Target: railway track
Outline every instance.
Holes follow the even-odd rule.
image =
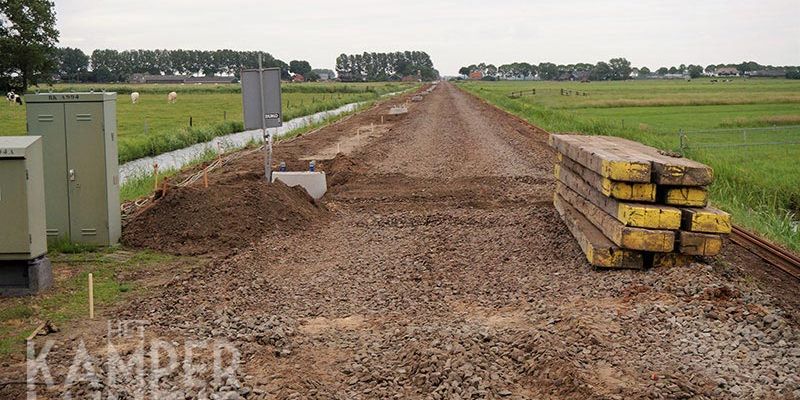
[[[796,256],[788,251],[765,240],[739,227],[734,225],[730,237],[731,240],[751,252],[800,282],[800,257]],[[493,105],[484,99],[474,96],[478,100],[491,107],[499,109],[512,118],[545,134],[549,135],[549,132],[535,125],[516,115],[512,114]]]
[[[730,238],[733,242],[740,245],[779,269],[790,275],[800,282],[800,258],[777,246],[737,226],[734,226]]]

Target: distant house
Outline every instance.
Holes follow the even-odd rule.
[[[201,76],[197,77],[188,75],[153,75],[136,73],[130,76],[129,81],[131,83],[144,84],[227,84],[234,83],[238,80],[233,76]]]
[[[160,75],[138,74],[134,74],[129,78],[130,83],[151,84],[178,84],[185,83],[186,79],[190,77],[189,75]]]
[[[722,67],[716,69],[716,74],[719,76],[739,76],[739,70],[735,67]]]
[[[562,72],[554,79],[557,81],[572,81],[589,82],[590,71],[570,71],[568,72]]]
[[[305,81],[305,77],[303,75],[299,74],[295,74],[292,78],[292,82],[299,83],[300,83]]]
[[[589,82],[590,80],[590,71],[575,71],[573,74],[574,80],[582,82]]]
[[[474,80],[479,80],[483,79],[484,76],[482,72],[480,71],[471,71],[469,75],[469,79]]]
[[[777,78],[781,78],[786,76],[786,70],[777,69],[775,70],[763,70],[751,71],[745,72],[745,75],[752,77],[762,77]]]
[[[570,72],[562,72],[554,79],[557,81],[574,81],[575,79],[574,75]]]
[[[319,81],[327,81],[331,79],[331,76],[327,73],[320,73],[318,74],[319,78]]]
[[[189,84],[227,84],[236,83],[237,81],[236,76],[202,76],[194,77],[196,76],[191,76],[186,79],[184,83]]]

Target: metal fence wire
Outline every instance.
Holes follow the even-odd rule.
[[[680,151],[683,155],[688,151],[698,149],[755,147],[760,146],[793,146],[800,145],[800,125],[736,128],[713,129],[703,130],[679,130],[680,146]]]

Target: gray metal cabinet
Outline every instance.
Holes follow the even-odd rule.
[[[42,150],[42,141],[40,137],[29,136],[13,137],[0,137],[0,260],[32,260],[46,253],[47,249],[45,230],[45,213]]]
[[[117,155],[116,114],[116,93],[43,93],[26,95],[28,131],[29,135],[41,135],[44,141],[44,165],[47,218],[47,234],[49,238],[65,238],[75,243],[106,246],[116,244],[121,234],[121,226],[119,200],[119,173]]]

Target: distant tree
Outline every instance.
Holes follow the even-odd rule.
[[[469,67],[465,66],[466,67],[461,67],[458,72],[461,75],[467,76],[472,72]]]
[[[689,65],[687,68],[689,75],[692,79],[702,76],[704,70],[702,66],[698,65]]]
[[[289,71],[294,74],[298,74],[304,76],[304,77],[310,73],[312,69],[311,65],[307,61],[293,60],[289,62]]]
[[[50,80],[57,67],[55,60],[55,45],[58,41],[59,33],[56,27],[56,19],[53,2],[46,0],[0,0],[0,56],[0,86],[5,89],[16,88],[22,93],[32,84]]]
[[[590,72],[590,79],[595,81],[608,80],[613,76],[613,71],[610,65],[607,63],[600,61],[594,67]]]
[[[438,71],[433,68],[433,63],[427,53],[419,51],[404,51],[406,52],[383,53],[368,53],[348,55],[340,55],[337,59],[337,73],[342,81],[378,81],[385,80],[391,77],[417,76],[424,80],[432,80],[439,77]]]
[[[66,47],[57,49],[57,72],[63,80],[75,81],[79,82],[88,79],[89,56],[85,54],[82,50],[75,48]]]
[[[761,65],[756,62],[752,61],[747,61],[749,62],[743,62],[737,65],[736,66],[736,67],[742,75],[743,73],[751,71],[755,71],[763,68]]]
[[[649,75],[651,72],[651,71],[648,67],[644,66],[639,69],[639,73],[640,77],[643,76]]]
[[[668,72],[669,74],[669,69],[666,67],[660,67],[656,72],[658,75],[662,76],[667,74]]]
[[[495,65],[491,64],[490,64],[486,66],[485,71],[485,75],[494,77],[495,76],[497,75],[498,69]]]
[[[305,79],[305,81],[311,82],[315,82],[319,81],[320,77],[318,73],[314,72],[314,70],[310,70],[306,75],[303,75]]]
[[[538,65],[538,71],[541,79],[546,80],[553,80],[557,78],[559,74],[558,66],[552,63],[547,62],[543,62]]]
[[[704,72],[708,74],[712,74],[715,73],[716,69],[716,66],[712,64],[709,65],[704,68]]]
[[[800,79],[800,67],[793,67],[786,70],[786,78],[789,79]]]
[[[674,66],[673,66],[669,68],[668,73],[673,74],[677,74],[679,69]]]
[[[623,58],[612,58],[608,64],[611,69],[611,74],[610,79],[615,80],[625,80],[630,78],[630,74],[632,70],[631,64],[627,59]]]

